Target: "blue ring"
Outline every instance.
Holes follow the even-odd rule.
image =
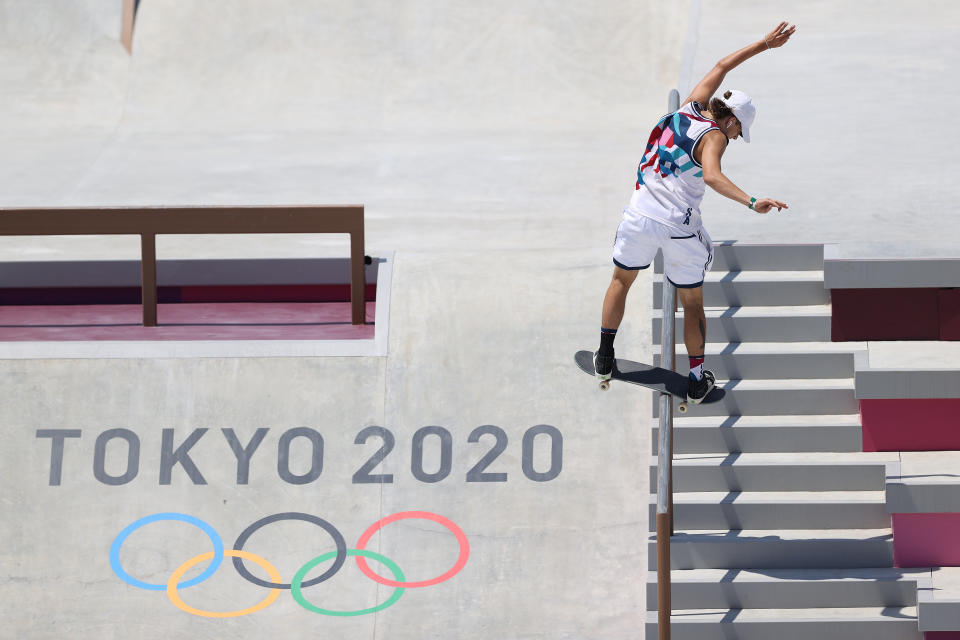
[[[213,543],[214,549],[214,556],[208,568],[195,578],[177,585],[177,589],[193,586],[212,576],[217,570],[222,562],[224,554],[223,543],[219,535],[213,527],[205,522],[195,517],[185,514],[171,512],[154,514],[137,520],[125,528],[113,541],[110,552],[110,564],[116,575],[129,584],[136,587],[149,590],[162,591],[168,589],[166,584],[154,584],[141,581],[129,575],[121,565],[119,557],[120,550],[127,537],[140,528],[150,523],[158,521],[181,521],[196,526],[206,533]]]

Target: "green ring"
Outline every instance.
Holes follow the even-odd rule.
[[[336,611],[319,608],[307,601],[302,593],[301,584],[307,573],[318,564],[336,557],[337,551],[324,554],[313,559],[303,566],[296,574],[291,583],[291,592],[295,600],[304,608],[315,613],[331,616],[355,616],[378,612],[391,606],[397,602],[406,590],[401,587],[396,588],[392,596],[382,604],[367,609],[352,611]],[[372,551],[351,549],[346,552],[347,556],[363,556],[377,561],[389,568],[398,582],[405,582],[405,576],[399,567],[391,560]]]

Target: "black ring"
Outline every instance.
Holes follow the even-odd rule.
[[[319,577],[303,582],[301,586],[306,587],[318,584],[327,580],[337,573],[344,563],[347,557],[347,549],[345,541],[339,530],[326,520],[309,514],[296,512],[284,512],[265,517],[253,523],[244,530],[237,539],[234,545],[234,550],[242,550],[243,546],[251,535],[261,527],[274,522],[284,520],[302,520],[315,524],[328,532],[334,540],[337,551],[336,557],[331,567]],[[271,588],[290,589],[292,584],[281,584],[269,582],[256,577],[247,570],[241,557],[233,557],[234,566],[240,575],[248,581],[263,587]]]

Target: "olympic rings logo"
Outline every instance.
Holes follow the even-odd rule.
[[[407,589],[432,586],[450,579],[464,567],[469,557],[469,542],[463,531],[449,519],[427,511],[407,511],[390,515],[374,523],[360,536],[353,549],[348,549],[341,532],[328,521],[310,514],[295,512],[277,513],[257,520],[241,533],[231,549],[225,549],[221,537],[211,525],[193,516],[180,513],[158,513],[136,520],[120,532],[110,547],[110,564],[117,576],[130,585],[146,590],[165,591],[170,601],[178,608],[194,615],[212,618],[227,618],[248,615],[269,606],[278,598],[282,590],[289,589],[296,602],[309,611],[328,616],[356,616],[378,612],[395,604]],[[454,534],[459,546],[459,555],[454,565],[443,574],[428,580],[409,582],[398,565],[383,555],[367,550],[366,546],[374,534],[387,525],[403,519],[425,519],[441,524]],[[171,575],[166,584],[147,583],[131,576],[120,563],[120,551],[127,538],[138,529],[156,521],[180,521],[196,526],[208,536],[213,545],[213,551],[200,554],[184,562]],[[283,520],[302,520],[316,525],[331,535],[337,550],[314,557],[300,568],[289,583],[284,583],[277,569],[263,557],[243,550],[244,545],[252,534],[266,525]],[[357,565],[366,576],[377,583],[394,588],[392,595],[382,603],[370,608],[350,611],[338,611],[321,608],[308,601],[303,593],[303,588],[319,584],[333,577],[345,563],[347,557],[355,557]],[[246,609],[222,612],[197,609],[184,602],[178,591],[198,584],[211,577],[219,568],[225,556],[232,558],[235,570],[247,581],[271,589],[265,599]],[[369,567],[366,559],[371,559],[385,566],[394,575],[392,580],[380,576]],[[251,574],[245,565],[244,560],[257,564],[267,572],[272,582],[261,579]],[[194,578],[180,582],[188,570],[204,561],[211,561],[209,566]],[[331,561],[331,565],[320,576],[304,581],[306,575],[317,566]]]

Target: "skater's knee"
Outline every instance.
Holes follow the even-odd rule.
[[[622,306],[625,302],[630,288],[630,284],[626,284],[615,279],[609,285],[606,297],[607,301]]]
[[[702,301],[691,301],[682,304],[684,311],[685,315],[691,316],[694,315],[704,315],[704,307]]]
[[[684,311],[685,315],[704,315],[704,308],[701,288],[696,289],[679,290],[679,299]]]
[[[635,280],[638,274],[638,272],[634,270],[626,270],[615,266],[611,283],[611,288],[622,289],[625,293],[631,286]]]
[[[625,296],[629,290],[631,284],[625,283],[616,279],[613,279],[610,284],[609,288],[610,292],[616,295],[620,295]]]

